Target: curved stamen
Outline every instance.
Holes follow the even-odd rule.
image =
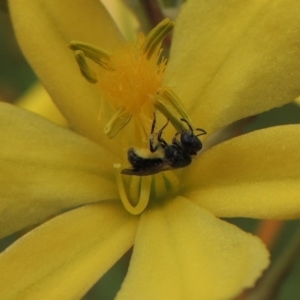
[[[97,83],[98,81],[96,73],[90,68],[85,58],[83,51],[79,50],[76,50],[75,53],[75,58],[79,66],[81,73],[86,79],[88,81],[91,83]]]
[[[71,41],[69,45],[69,48],[75,51],[79,50],[83,52],[85,56],[92,60],[104,68],[108,70],[113,70],[112,62],[111,59],[111,55],[102,49],[90,44],[78,41]]]
[[[176,129],[179,133],[186,129],[182,122],[182,118],[183,119],[187,120],[188,124],[191,124],[191,121],[190,121],[187,113],[183,105],[180,101],[176,94],[171,90],[167,88],[164,88],[159,91],[154,98],[154,105],[165,117],[169,119],[172,124]]]
[[[154,28],[150,31],[145,40],[143,48],[143,51],[146,55],[149,60],[155,52],[155,50],[159,47],[160,47],[161,43],[166,36],[173,30],[174,26],[174,22],[168,19],[165,19],[161,22]]]

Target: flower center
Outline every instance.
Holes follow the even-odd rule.
[[[135,44],[122,43],[119,48],[110,54],[92,45],[76,41],[71,41],[70,48],[75,51],[75,57],[80,68],[82,75],[90,82],[98,85],[103,96],[115,113],[106,125],[104,131],[110,138],[115,137],[120,130],[132,119],[134,125],[132,135],[135,142],[134,147],[142,144],[149,146],[149,129],[153,116],[153,112],[157,109],[169,120],[178,132],[185,130],[185,123],[180,120],[184,119],[191,124],[188,116],[178,98],[168,87],[162,84],[167,62],[161,55],[162,51],[161,46],[163,40],[173,28],[175,24],[166,18],[152,30],[146,37],[142,34],[139,35]],[[119,163],[115,165],[117,184],[121,200],[128,211],[133,214],[139,214],[147,207],[148,202],[153,203],[166,199],[178,191],[179,181],[175,173],[171,171],[159,173],[154,176],[122,176]],[[91,68],[87,59],[93,60],[99,67],[95,70]]]
[[[187,115],[176,95],[167,87],[162,85],[167,62],[161,55],[162,51],[161,46],[163,40],[168,33],[173,29],[174,25],[169,19],[165,19],[154,28],[146,37],[142,34],[139,35],[136,44],[123,43],[114,53],[110,54],[92,45],[76,41],[70,42],[70,48],[75,51],[75,56],[83,76],[91,83],[97,83],[103,96],[115,112],[105,128],[105,132],[111,139],[129,122],[131,118],[135,118],[135,123],[142,128],[145,124],[149,124],[154,110],[157,109],[169,119],[178,132],[185,129],[184,124],[179,120],[182,118],[189,120]],[[89,65],[86,57],[97,63],[100,67],[95,71]]]
[[[140,35],[136,44],[137,45],[124,44],[122,49],[117,50],[111,57],[113,62],[114,70],[112,71],[100,70],[102,73],[105,72],[105,76],[101,76],[101,79],[98,84],[104,93],[104,98],[108,100],[113,109],[117,110],[122,107],[130,114],[133,116],[137,116],[144,115],[150,118],[153,110],[153,103],[152,98],[157,92],[162,85],[162,81],[166,65],[166,60],[162,59],[159,63],[160,51],[159,46],[154,52],[152,56],[148,59],[147,54],[142,49],[145,42],[145,37]]]

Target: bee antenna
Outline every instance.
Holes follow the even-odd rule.
[[[188,121],[185,119],[184,118],[180,119],[180,120],[186,123],[191,131],[193,132],[193,128],[192,127]]]
[[[168,118],[166,124],[162,127],[160,131],[163,132],[163,131],[167,126],[169,124],[169,120]]]
[[[198,136],[196,137],[203,135],[207,134],[207,133],[204,129],[198,128],[197,127],[196,131],[200,131],[201,133],[195,136]]]

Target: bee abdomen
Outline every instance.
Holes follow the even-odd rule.
[[[128,160],[134,169],[140,170],[145,169],[152,167],[156,165],[160,165],[163,161],[163,159],[158,157],[144,157],[139,154],[137,154],[137,150],[134,148],[130,148],[128,151]]]

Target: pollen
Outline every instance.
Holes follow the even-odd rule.
[[[146,39],[144,35],[140,34],[135,44],[125,43],[111,55],[111,60],[112,70],[107,70],[99,67],[98,77],[99,79],[97,84],[100,88],[103,94],[103,98],[107,100],[114,110],[118,110],[121,107],[132,116],[143,115],[151,117],[154,108],[153,99],[156,94],[162,86],[163,78],[166,65],[166,59],[162,58],[160,44],[156,47],[150,59],[146,53],[143,48],[145,44]]]

